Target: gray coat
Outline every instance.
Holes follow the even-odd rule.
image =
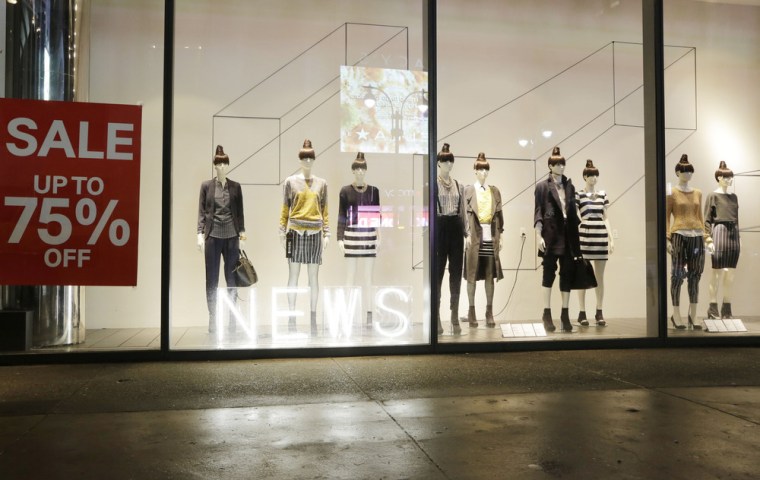
[[[478,275],[478,253],[483,236],[482,229],[478,217],[478,204],[475,186],[469,185],[464,188],[465,210],[469,228],[470,238],[470,244],[465,253],[463,277],[469,282],[485,279]],[[503,278],[499,255],[500,239],[504,223],[502,209],[502,203],[500,191],[496,187],[489,185],[492,195],[492,221],[490,225],[494,249],[495,270],[494,274],[497,281]]]

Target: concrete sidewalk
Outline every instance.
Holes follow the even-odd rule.
[[[0,479],[397,479],[726,479],[760,479],[760,349],[744,348],[670,349],[580,351],[201,362],[69,365],[0,367]]]

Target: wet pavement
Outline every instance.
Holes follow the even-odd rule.
[[[684,348],[304,359],[29,366],[0,366],[0,479],[453,479],[760,479],[760,348]]]

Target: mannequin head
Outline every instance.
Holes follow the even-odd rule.
[[[303,144],[303,148],[299,152],[299,158],[301,165],[302,169],[310,171],[314,161],[315,161],[315,153],[312,147],[312,143],[309,139],[305,139]]]
[[[682,154],[681,158],[675,167],[676,176],[683,182],[688,182],[693,175],[694,169],[693,165],[689,163],[687,154]]]
[[[367,163],[364,157],[364,152],[358,152],[356,158],[352,164],[351,168],[354,176],[356,185],[360,186],[364,184],[364,181],[367,169]]]
[[[212,160],[217,177],[221,180],[225,178],[227,170],[229,166],[229,157],[225,153],[222,146],[218,145],[216,149],[215,155]]]
[[[561,155],[559,146],[554,146],[552,153],[548,160],[548,166],[551,173],[558,176],[563,174],[566,164],[565,158]]]
[[[486,180],[490,171],[490,165],[485,156],[484,152],[480,152],[473,166],[475,173],[476,178],[481,185],[485,185]]]
[[[732,170],[728,168],[725,161],[721,161],[718,168],[715,172],[715,178],[721,187],[727,187],[732,185],[734,174]]]
[[[583,171],[583,177],[588,185],[596,185],[598,178],[599,174],[599,170],[595,167],[592,160],[588,159],[586,162],[586,165]]]
[[[450,146],[447,142],[442,146],[442,150],[437,154],[437,165],[440,172],[446,175],[448,175],[453,168],[453,164],[455,159],[453,154],[450,151]]]

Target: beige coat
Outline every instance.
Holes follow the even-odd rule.
[[[463,276],[469,283],[484,279],[483,272],[478,270],[478,253],[482,239],[482,228],[478,219],[478,202],[474,185],[467,185],[464,191],[465,210],[470,232],[470,245],[465,252]],[[489,185],[492,195],[492,213],[491,232],[494,246],[495,276],[497,281],[503,278],[503,274],[499,258],[500,236],[503,231],[503,220],[501,195],[499,189]]]

